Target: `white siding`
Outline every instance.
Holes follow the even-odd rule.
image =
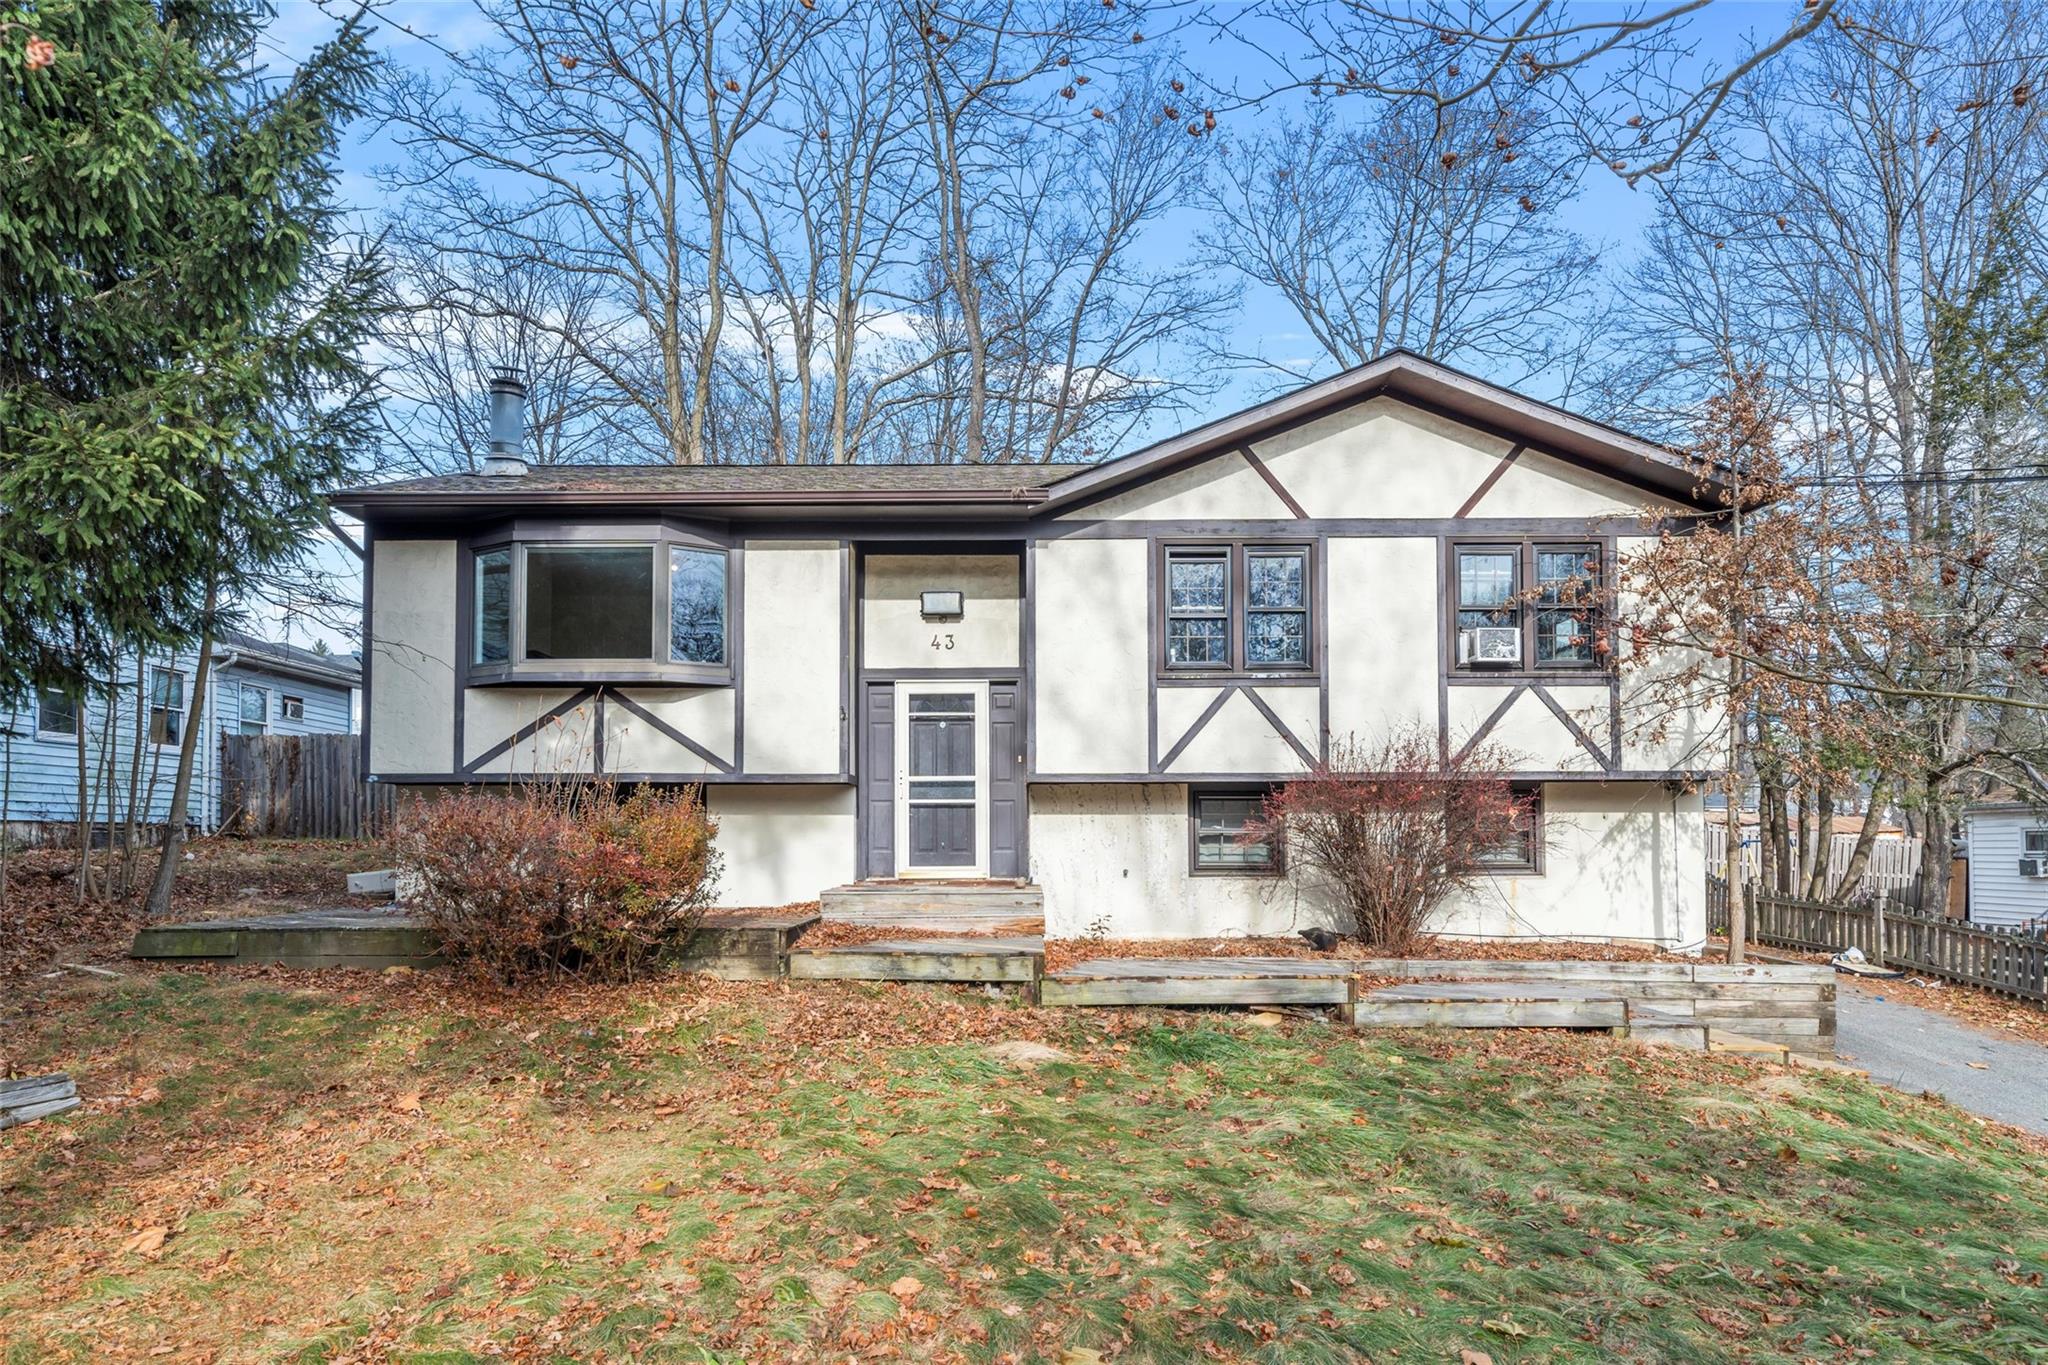
[[[376,774],[445,773],[454,766],[454,685],[457,632],[457,550],[454,540],[379,541],[371,546],[374,600],[369,649],[369,767]]]
[[[1988,926],[2018,927],[2033,921],[2048,921],[2048,878],[2030,878],[2019,875],[2023,831],[2048,828],[2048,814],[2021,810],[1966,811],[1965,826],[1968,843],[1969,921]]]
[[[1139,539],[1045,541],[1035,546],[1036,695],[1037,771],[1058,774],[1144,773],[1147,769],[1147,695],[1150,682],[1147,543]]]
[[[749,540],[744,551],[743,769],[750,774],[834,775],[842,770],[841,727],[846,685],[843,632],[850,588],[845,573],[846,552],[838,541]]]

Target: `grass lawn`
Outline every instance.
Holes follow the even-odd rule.
[[[0,1136],[0,1361],[145,1357],[259,1359],[651,1358],[700,1362],[808,1358],[1411,1360],[1659,1360],[1892,1358],[1920,1347],[1962,1360],[2038,1360],[2047,1349],[2048,1157],[1945,1106],[1842,1078],[1549,1034],[1489,1039],[1353,1034],[1307,1021],[1265,1031],[1236,1016],[1035,1010],[945,989],[663,983],[510,1001],[430,975],[324,976],[157,969],[0,1007],[0,1067],[72,1070],[93,1102],[83,1112]],[[1071,1059],[1024,1067],[992,1057],[989,1045],[1019,1038],[1058,1046]]]

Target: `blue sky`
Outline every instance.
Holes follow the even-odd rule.
[[[1624,273],[1640,235],[1656,216],[1655,190],[1631,187],[1618,177],[1595,170],[1561,212],[1563,224],[1598,246],[1613,279]],[[488,31],[470,0],[397,0],[381,7],[378,46],[395,62],[432,69],[440,60],[432,47],[405,35],[403,27],[432,34],[444,45],[460,48],[484,37]],[[1719,0],[1691,23],[1697,65],[1724,65],[1739,56],[1753,30],[1778,30],[1795,7],[1775,0]],[[1310,355],[1314,351],[1295,316],[1277,296],[1248,288],[1235,324],[1235,349],[1278,357]],[[389,142],[365,130],[350,138],[343,151],[343,195],[368,226],[392,207],[376,176],[377,167],[395,159]],[[281,68],[332,31],[338,6],[311,0],[278,0],[278,12],[269,30],[267,60]],[[1191,32],[1181,43],[1191,65],[1219,83],[1253,86],[1269,74],[1263,58],[1225,39]],[[1270,391],[1270,383],[1238,380],[1209,398],[1201,416],[1218,416]],[[1146,247],[1166,258],[1186,252],[1196,227],[1189,214],[1172,230],[1153,234]],[[344,590],[358,579],[355,562],[336,545],[323,546],[319,560],[334,576],[334,590]],[[289,624],[295,644],[320,636],[339,649],[352,645],[343,634],[301,618]],[[1625,8],[1612,3],[1575,6],[1576,17],[1611,17]],[[285,624],[268,611],[258,625],[277,635]]]

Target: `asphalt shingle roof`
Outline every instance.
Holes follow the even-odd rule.
[[[690,494],[900,492],[905,494],[1043,489],[1095,465],[1089,463],[1019,464],[679,465],[534,465],[522,476],[440,475],[372,485],[348,492],[403,493],[506,494],[519,492]]]

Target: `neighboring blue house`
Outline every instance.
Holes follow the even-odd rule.
[[[220,735],[252,733],[287,735],[353,732],[352,694],[360,685],[360,664],[355,655],[334,655],[268,642],[237,632],[225,632],[215,645],[204,706],[204,733],[198,748],[187,820],[201,832],[219,823]],[[77,819],[77,738],[81,708],[58,693],[44,692],[32,704],[0,709],[0,832],[32,842],[65,835]],[[145,658],[142,673],[147,694],[141,714],[148,741],[139,748],[138,805],[145,824],[160,824],[167,814],[196,668],[197,650]],[[125,821],[136,727],[137,662],[131,657],[122,667],[115,732],[111,739],[112,781],[106,779],[109,739],[103,702],[96,699],[85,705],[84,726],[98,823]]]

